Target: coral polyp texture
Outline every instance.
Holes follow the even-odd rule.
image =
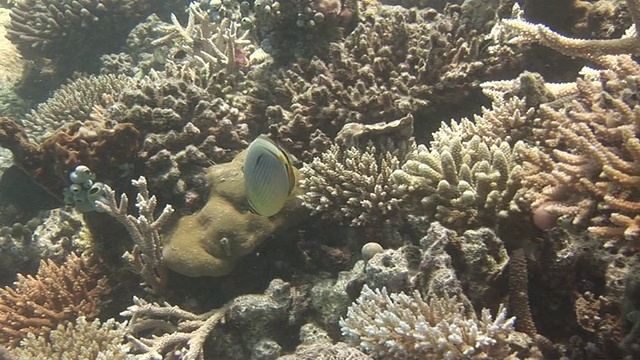
[[[61,1],[51,0],[25,0],[16,2],[11,9],[11,21],[8,27],[8,38],[17,45],[23,56],[29,59],[38,59],[43,58],[56,59],[85,54],[113,43],[113,39],[118,39],[118,34],[123,40],[127,33],[144,15],[150,8],[151,2],[147,0],[83,0],[77,1],[65,0]]]
[[[395,197],[391,179],[392,172],[399,168],[401,160],[391,151],[377,150],[374,144],[370,143],[362,150],[356,147],[341,149],[339,145],[334,145],[320,156],[302,168],[300,185],[304,193],[301,197],[304,206],[312,210],[312,214],[320,214],[324,217],[334,219],[355,226],[361,226],[392,218],[398,210],[400,199]]]
[[[640,174],[640,143],[638,139],[638,123],[640,119],[640,109],[637,103],[637,86],[640,74],[640,68],[635,62],[625,61],[626,68],[622,71],[602,70],[597,79],[579,78],[576,82],[577,90],[572,101],[559,109],[545,104],[539,111],[539,120],[546,129],[556,129],[547,139],[548,147],[532,148],[526,153],[525,174],[523,178],[524,198],[530,201],[533,209],[542,207],[548,212],[569,218],[575,225],[590,226],[589,230],[593,233],[610,239],[614,242],[624,239],[628,240],[627,245],[637,249],[640,244],[640,200],[637,190],[637,179]]]
[[[359,298],[349,309],[346,317],[340,321],[342,333],[348,343],[357,346],[377,359],[395,358],[410,359],[466,359],[507,358],[513,353],[507,340],[514,332],[514,319],[507,316],[506,308],[501,305],[495,318],[490,313],[488,309],[482,310],[480,317],[465,309],[463,305],[454,298],[436,298],[424,299],[417,291],[410,295],[399,293],[388,294],[385,288],[374,290],[365,285]]]
[[[40,104],[28,113],[22,121],[29,138],[39,143],[52,135],[59,129],[72,122],[89,120],[96,116],[98,109],[110,106],[124,89],[135,85],[135,79],[120,75],[100,75],[80,78],[60,87],[48,100]]]
[[[381,6],[373,16],[360,24],[342,42],[331,44],[326,61],[316,58],[300,60],[287,69],[279,70],[270,82],[275,102],[267,108],[266,116],[281,137],[284,145],[296,155],[302,155],[304,160],[309,160],[316,151],[307,145],[310,134],[319,129],[331,139],[348,122],[371,124],[391,121],[407,115],[462,102],[477,85],[482,77],[489,77],[494,71],[511,66],[507,58],[500,59],[477,45],[484,39],[454,9],[441,14],[430,11]]]
[[[101,269],[95,258],[71,254],[61,266],[49,261],[42,261],[36,276],[24,276],[19,274],[14,287],[6,287],[0,290],[0,340],[4,344],[15,347],[28,334],[44,335],[61,324],[73,320],[80,315],[92,318],[98,315],[105,300],[103,296],[107,294],[111,288],[107,283],[107,279],[101,273]]]
[[[23,360],[51,359],[70,360],[84,359],[117,360],[124,360],[129,358],[129,347],[125,342],[127,322],[120,323],[112,319],[102,322],[98,319],[89,322],[85,316],[80,316],[74,320],[59,325],[47,334],[40,336],[30,333],[21,341],[20,346],[10,351],[11,355]]]
[[[446,225],[460,228],[495,223],[499,217],[505,218],[512,207],[512,201],[519,184],[515,176],[520,168],[514,156],[514,149],[507,143],[489,144],[479,136],[475,136],[464,143],[457,137],[452,137],[447,145],[430,149],[420,144],[413,152],[409,153],[401,169],[394,171],[392,177],[396,186],[396,192],[405,197],[428,216],[434,217]]]

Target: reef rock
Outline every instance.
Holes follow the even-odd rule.
[[[250,253],[267,238],[301,221],[307,214],[297,197],[299,191],[297,187],[279,213],[271,217],[264,217],[251,213],[247,204],[242,166],[246,152],[242,151],[232,162],[212,166],[208,171],[207,177],[211,187],[209,199],[204,207],[197,213],[182,217],[165,240],[163,251],[164,260],[168,267],[177,272],[187,276],[210,276],[214,277],[225,276],[231,272],[235,264],[241,257]]]

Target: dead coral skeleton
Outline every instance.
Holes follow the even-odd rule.
[[[222,69],[233,70],[243,65],[238,63],[238,51],[248,54],[253,51],[249,30],[241,31],[238,23],[228,18],[223,18],[219,24],[212,21],[209,14],[193,3],[189,8],[187,24],[183,27],[175,15],[171,15],[172,24],[164,26],[165,35],[152,41],[152,45],[157,46],[170,43],[190,55],[202,65],[211,64]]]
[[[128,214],[127,210],[129,198],[123,193],[118,204],[114,190],[108,186],[104,185],[105,199],[96,201],[96,207],[110,215],[125,226],[135,244],[131,253],[127,252],[122,256],[130,262],[143,278],[145,283],[150,286],[154,292],[161,293],[166,283],[166,269],[162,255],[162,245],[160,231],[161,227],[165,224],[174,210],[171,205],[167,205],[156,219],[154,212],[157,205],[157,200],[155,196],[150,196],[147,186],[146,178],[141,177],[137,180],[132,180],[132,184],[137,187],[139,192],[136,199],[136,206],[139,211],[138,217]]]
[[[228,305],[199,315],[165,303],[150,303],[138,297],[133,297],[134,304],[120,314],[131,318],[129,324],[130,342],[139,354],[133,357],[139,360],[161,360],[165,359],[202,360],[204,356],[203,346],[207,338],[217,325],[223,322]],[[147,330],[161,330],[165,333],[159,336],[145,337],[136,337],[136,335]]]

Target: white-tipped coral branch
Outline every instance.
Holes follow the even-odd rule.
[[[156,196],[150,196],[147,186],[147,181],[143,176],[136,180],[132,180],[132,184],[137,187],[139,192],[136,199],[136,205],[139,213],[138,218],[127,213],[129,199],[126,194],[122,194],[118,205],[115,193],[108,185],[104,187],[105,198],[96,201],[96,206],[113,217],[125,226],[135,244],[131,253],[127,252],[122,256],[130,262],[143,278],[145,283],[151,287],[154,292],[158,293],[163,290],[166,280],[166,269],[163,261],[160,229],[169,218],[174,210],[170,205],[166,205],[160,215],[156,219],[154,215],[157,203]]]

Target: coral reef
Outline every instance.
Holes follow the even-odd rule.
[[[235,339],[235,343],[244,343],[246,351],[252,352],[263,343],[277,334],[277,326],[287,319],[289,310],[294,304],[292,297],[295,290],[287,283],[278,279],[273,279],[263,294],[241,295],[220,308],[198,315],[167,304],[150,303],[134,297],[134,304],[121,314],[131,318],[129,330],[132,335],[131,343],[134,348],[135,358],[144,359],[162,359],[177,356],[181,359],[231,358],[229,354],[237,350],[229,346],[229,337],[240,337],[242,341]],[[160,336],[146,337],[137,334],[149,329],[161,330]],[[225,331],[220,332],[216,330],[224,326]],[[235,354],[233,358],[249,358],[247,356],[239,357]],[[241,329],[238,334],[234,329]],[[206,346],[205,342],[212,343]]]
[[[174,210],[170,205],[166,205],[157,217],[154,212],[157,205],[156,197],[149,194],[145,177],[141,177],[137,180],[133,180],[132,184],[139,190],[136,199],[136,205],[139,214],[137,218],[127,213],[129,198],[123,193],[118,204],[115,193],[109,186],[104,186],[104,198],[95,201],[95,206],[113,217],[125,227],[133,240],[134,246],[131,252],[126,252],[123,256],[143,278],[145,284],[151,287],[156,294],[163,291],[166,284],[166,268],[163,260],[160,230],[170,217]]]
[[[208,200],[203,208],[195,214],[181,217],[164,242],[163,257],[168,267],[177,272],[189,276],[223,276],[229,274],[239,258],[253,251],[257,246],[275,233],[295,224],[305,217],[305,212],[300,209],[300,203],[295,196],[299,193],[296,189],[279,214],[269,218],[250,213],[246,199],[243,176],[241,169],[245,152],[241,152],[232,162],[213,166],[207,171],[210,187]]]
[[[370,20],[361,23],[342,42],[331,44],[326,61],[316,58],[308,60],[301,59],[289,68],[279,70],[268,79],[270,104],[265,113],[272,132],[295,155],[306,161],[324,149],[310,148],[308,138],[319,130],[331,139],[345,124],[354,122],[363,124],[384,123],[401,118],[411,113],[415,116],[428,110],[463,102],[482,79],[497,70],[513,66],[518,61],[503,56],[499,58],[478,44],[483,38],[465,22],[455,10],[439,14],[432,11],[380,6]]]
[[[47,101],[41,103],[33,110],[29,112],[21,122],[25,129],[29,138],[39,144],[51,136],[66,125],[77,121],[81,122],[92,119],[97,115],[96,109],[109,107],[124,89],[134,86],[135,80],[126,76],[109,74],[79,78],[64,85],[57,89]]]
[[[63,265],[57,265],[51,260],[43,260],[35,276],[27,276],[19,275],[14,287],[6,287],[0,290],[0,341],[4,344],[15,347],[29,333],[43,335],[65,322],[72,320],[79,316],[84,316],[92,318],[99,314],[101,307],[104,303],[104,295],[110,291],[106,277],[102,277],[100,267],[94,258],[79,256],[71,253]]]
[[[398,211],[400,199],[395,198],[391,181],[391,174],[400,167],[400,159],[391,151],[379,150],[371,143],[363,150],[353,147],[346,149],[341,149],[339,145],[334,145],[300,170],[301,176],[300,187],[304,193],[301,197],[304,206],[310,209],[312,215],[319,214],[324,218],[345,222],[353,226],[363,226],[382,221],[391,221]]]
[[[16,2],[11,8],[11,21],[7,27],[7,36],[18,48],[23,57],[43,63],[49,61],[60,73],[62,80],[78,69],[86,70],[96,63],[96,59],[103,53],[112,51],[123,42],[129,30],[135,26],[136,22],[144,18],[151,9],[152,2],[145,0],[105,0],[58,1],[54,0],[27,0]]]
[[[507,318],[506,309],[501,306],[498,310],[496,317],[492,317],[488,309],[483,309],[480,318],[464,309],[463,305],[454,298],[435,298],[423,299],[417,290],[411,296],[404,293],[388,294],[385,288],[373,290],[365,285],[358,300],[350,307],[346,318],[340,321],[343,333],[348,343],[356,345],[376,358],[432,359],[453,358],[473,359],[494,358],[506,359],[514,352],[509,346],[509,338],[514,332],[514,318]]]
[[[20,342],[20,346],[10,351],[11,355],[23,360],[51,359],[70,360],[85,359],[108,360],[122,360],[129,359],[129,346],[124,344],[127,323],[119,323],[112,319],[102,322],[98,319],[89,322],[85,316],[80,316],[74,321],[59,325],[44,336],[40,336],[30,333]]]
[[[465,143],[458,137],[450,138],[448,143],[443,146],[429,149],[425,145],[420,145],[408,155],[405,163],[392,174],[396,191],[421,214],[437,219],[442,223],[453,228],[462,229],[483,225],[490,225],[507,216],[508,212],[514,210],[511,204],[519,184],[516,175],[520,168],[514,156],[515,149],[505,142],[494,144],[485,141],[479,136],[475,136]]]
[[[113,124],[109,121],[99,120],[78,121],[68,124],[53,135],[47,138],[41,145],[30,140],[24,128],[17,123],[7,118],[0,118],[0,145],[11,150],[14,156],[14,163],[28,174],[32,179],[54,196],[61,199],[63,189],[70,184],[68,176],[77,166],[82,164],[97,170],[97,176],[105,180],[114,180],[120,178],[127,171],[122,167],[128,164],[137,151],[140,145],[140,133],[131,123],[119,124]]]

